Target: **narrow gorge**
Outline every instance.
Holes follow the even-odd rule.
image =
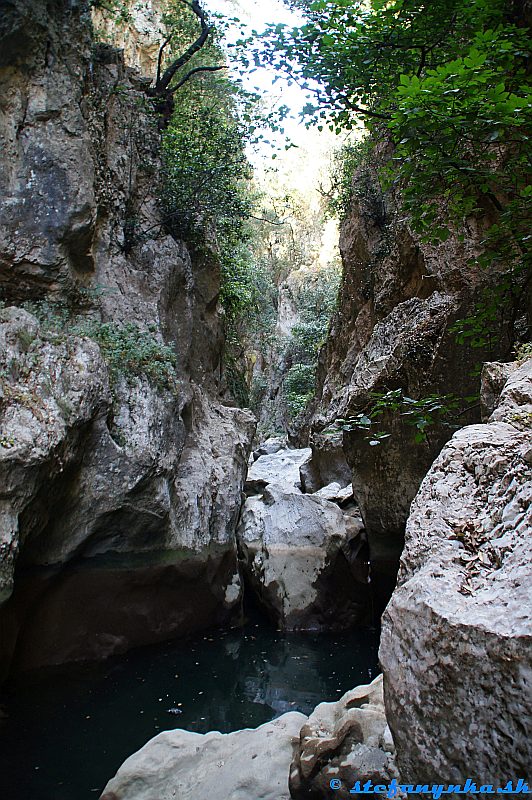
[[[0,787],[2,800],[209,800],[318,800],[332,797],[526,793],[532,779],[532,303],[529,254],[529,91],[526,62],[530,5],[524,0],[330,2],[303,0],[275,4],[170,0],[0,0]],[[285,101],[303,106],[298,124]]]

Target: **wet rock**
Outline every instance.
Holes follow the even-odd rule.
[[[301,488],[300,477],[300,468],[312,456],[309,447],[304,449],[280,450],[274,453],[260,456],[251,466],[248,472],[245,488],[247,496],[259,493],[270,484],[280,485],[295,492],[299,492]]]
[[[386,784],[399,777],[394,760],[394,746],[389,733],[384,708],[382,674],[369,685],[360,686],[348,692],[337,702],[319,704],[301,728],[298,748],[290,769],[290,785],[291,797],[295,800],[329,798],[332,794],[329,782],[334,779],[341,781],[341,788],[334,791],[334,797],[344,800],[354,797],[350,790],[358,780],[362,783],[370,780],[375,784]]]
[[[169,731],[158,735],[132,756],[121,766],[117,774],[106,786],[100,800],[170,800],[175,797],[184,800],[215,797],[224,800],[291,800],[288,785],[290,763],[293,756],[293,747],[306,716],[296,712],[290,712],[253,730],[243,730],[228,734],[212,732],[203,735],[182,730]]]
[[[356,558],[365,539],[361,520],[343,513],[337,505],[314,495],[302,495],[272,483],[264,489],[262,496],[248,498],[243,508],[237,532],[241,562],[245,577],[261,604],[281,628],[293,629],[343,628],[365,619],[367,615],[368,592],[366,563]]]
[[[398,765],[404,781],[430,781],[460,783],[471,776],[472,765],[484,784],[505,785],[509,780],[528,776],[532,760],[531,741],[526,731],[531,729],[532,623],[532,473],[529,455],[532,412],[532,359],[521,367],[512,370],[488,423],[466,427],[457,432],[435,461],[412,504],[398,586],[384,615],[380,655],[385,677],[385,695],[388,720],[397,746]]]

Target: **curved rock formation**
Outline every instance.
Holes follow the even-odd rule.
[[[295,800],[319,800],[333,796],[330,786],[331,779],[338,781],[338,788],[334,790],[334,796],[340,800],[348,800],[356,793],[350,791],[357,780],[362,784],[369,780],[376,784],[388,784],[399,777],[394,762],[394,746],[386,720],[383,695],[383,679],[381,674],[371,684],[359,686],[348,692],[337,702],[320,704],[313,711],[301,729],[299,744],[290,772],[290,785],[291,797]]]
[[[466,427],[457,432],[435,461],[413,503],[408,523],[398,586],[384,615],[380,657],[384,672],[387,715],[397,749],[399,768],[404,782],[462,783],[468,778],[503,787],[511,780],[530,777],[532,714],[532,547],[530,534],[532,529],[532,360],[511,372],[487,424]],[[482,396],[494,398],[498,389],[485,387]],[[508,370],[490,368],[484,374],[498,376]]]

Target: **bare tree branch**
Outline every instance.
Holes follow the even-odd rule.
[[[180,56],[172,62],[162,75],[158,75],[158,79],[156,83],[155,90],[156,94],[163,94],[169,87],[171,81],[178,70],[183,66],[190,61],[193,56],[203,47],[211,33],[211,29],[207,22],[206,15],[204,11],[197,0],[190,3],[185,0],[180,0],[190,8],[199,19],[201,27],[201,33],[194,43]]]
[[[172,93],[178,90],[182,86],[195,74],[202,72],[213,72],[222,70],[228,68],[222,64],[221,66],[203,66],[195,68],[191,70],[170,90]]]
[[[167,46],[170,42],[173,36],[169,36],[162,45],[159,50],[157,67],[156,88],[160,82],[162,66],[162,62],[164,51]]]

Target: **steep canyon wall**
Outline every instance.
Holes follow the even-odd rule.
[[[157,203],[159,130],[145,97],[146,79],[125,65],[121,50],[94,42],[86,4],[62,0],[2,0],[0,7],[0,135],[2,140],[0,234],[0,568],[0,672],[105,655],[226,620],[239,613],[240,590],[234,533],[254,423],[251,414],[221,405],[216,399],[223,337],[218,309],[219,267],[215,252],[201,256],[166,233]],[[114,352],[114,367],[93,337],[72,326],[73,313]],[[154,367],[142,372],[147,347]]]
[[[508,354],[509,344],[505,330],[497,331],[492,351],[458,346],[452,324],[471,313],[486,283],[497,279],[470,263],[482,250],[481,241],[490,215],[481,222],[471,218],[466,229],[454,233],[443,245],[429,245],[413,232],[392,191],[382,192],[375,165],[360,166],[354,177],[353,199],[341,231],[340,245],[344,269],[338,309],[333,318],[330,335],[320,357],[317,398],[310,417],[310,441],[314,454],[309,477],[329,472],[337,460],[339,467],[347,460],[351,471],[354,491],[366,525],[375,572],[387,573],[394,581],[409,507],[432,461],[456,428],[479,419],[478,402],[463,403],[451,425],[429,428],[425,442],[414,443],[414,430],[399,414],[384,412],[374,427],[392,434],[378,446],[369,446],[367,433],[359,430],[328,432],[335,420],[370,411],[375,401],[373,393],[400,390],[410,398],[452,394],[460,399],[478,393],[478,365],[489,356]]]

